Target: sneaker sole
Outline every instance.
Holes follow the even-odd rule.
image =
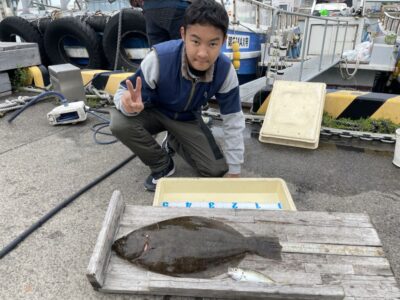
[[[172,176],[175,172],[176,171],[175,166],[174,166],[172,170],[166,175],[163,178]],[[146,183],[144,183],[145,190],[152,192],[155,192],[155,187],[153,190],[153,187],[146,186]],[[157,183],[155,185],[159,182],[157,180]]]

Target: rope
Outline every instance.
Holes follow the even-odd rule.
[[[339,63],[339,68],[341,76],[344,80],[349,80],[353,78],[356,74],[358,70],[360,62],[360,61],[357,55],[356,62],[356,64],[353,72],[351,74],[349,71],[347,58],[343,58],[340,64]],[[343,65],[344,63],[345,67],[343,67]],[[345,73],[343,72],[345,71]],[[344,71],[343,70],[344,68]]]

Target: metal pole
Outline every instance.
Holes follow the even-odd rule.
[[[258,6],[256,6],[256,28],[260,28],[260,7]]]
[[[346,40],[347,36],[348,23],[350,22],[346,21],[346,26],[345,30],[344,39],[342,47],[341,56],[342,57],[344,50]]]
[[[272,10],[271,19],[271,24],[270,29],[271,31],[269,43],[269,47],[267,50],[267,42],[265,46],[265,47],[269,55],[269,49],[271,46],[271,41],[272,43],[271,37],[275,35],[276,33],[276,29],[275,29],[277,21],[278,16],[277,15],[278,11],[274,9]],[[269,58],[267,66],[267,71],[265,76],[266,78],[266,85],[268,86],[272,86],[273,84],[273,80],[275,79],[270,80],[269,78],[270,78],[269,74],[272,72],[270,72],[271,64],[271,58]]]
[[[233,0],[233,24],[237,24],[237,15],[236,17],[237,10],[236,3],[238,2],[235,0]]]
[[[336,33],[335,38],[334,47],[332,59],[332,64],[333,62],[335,57],[336,51],[336,46],[337,40],[339,29],[339,27],[340,21],[338,20]]]
[[[321,52],[320,56],[319,67],[319,72],[321,69],[323,55],[325,44],[326,35],[328,20],[326,20],[325,23],[324,33],[323,36]]]
[[[306,51],[307,40],[308,36],[309,22],[310,17],[307,17],[306,21],[304,34],[302,46],[301,64],[300,68],[299,77],[299,81],[301,81],[303,71],[304,59]]]

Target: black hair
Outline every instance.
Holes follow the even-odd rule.
[[[186,10],[184,17],[183,24],[184,29],[186,30],[188,26],[196,24],[205,25],[211,25],[215,27],[220,29],[225,37],[227,33],[229,22],[229,18],[225,8],[214,0],[193,0]]]

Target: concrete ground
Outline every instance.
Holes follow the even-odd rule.
[[[90,127],[99,121],[93,117],[82,124],[52,127],[47,123],[46,115],[55,105],[51,102],[42,102],[28,109],[10,124],[6,122],[10,114],[0,119],[0,249],[4,247],[33,223],[59,203],[132,154],[120,143],[105,146],[94,143]],[[318,150],[310,150],[259,143],[257,139],[250,136],[251,126],[246,130],[246,162],[243,168],[242,177],[282,177],[287,183],[298,210],[330,211],[368,213],[375,225],[398,282],[400,282],[400,193],[400,170],[392,164],[394,145],[386,146],[375,145],[368,150],[352,145],[338,145],[334,142],[321,140]],[[156,299],[152,297],[144,297],[104,294],[94,291],[85,276],[86,271],[112,192],[117,189],[121,191],[127,204],[152,205],[153,194],[144,190],[143,182],[149,170],[136,158],[124,167],[83,195],[55,216],[20,244],[16,249],[0,260],[0,276],[1,280],[0,299]],[[175,158],[177,169],[176,176],[187,177],[196,175],[182,159]],[[216,126],[215,134],[221,133]]]

